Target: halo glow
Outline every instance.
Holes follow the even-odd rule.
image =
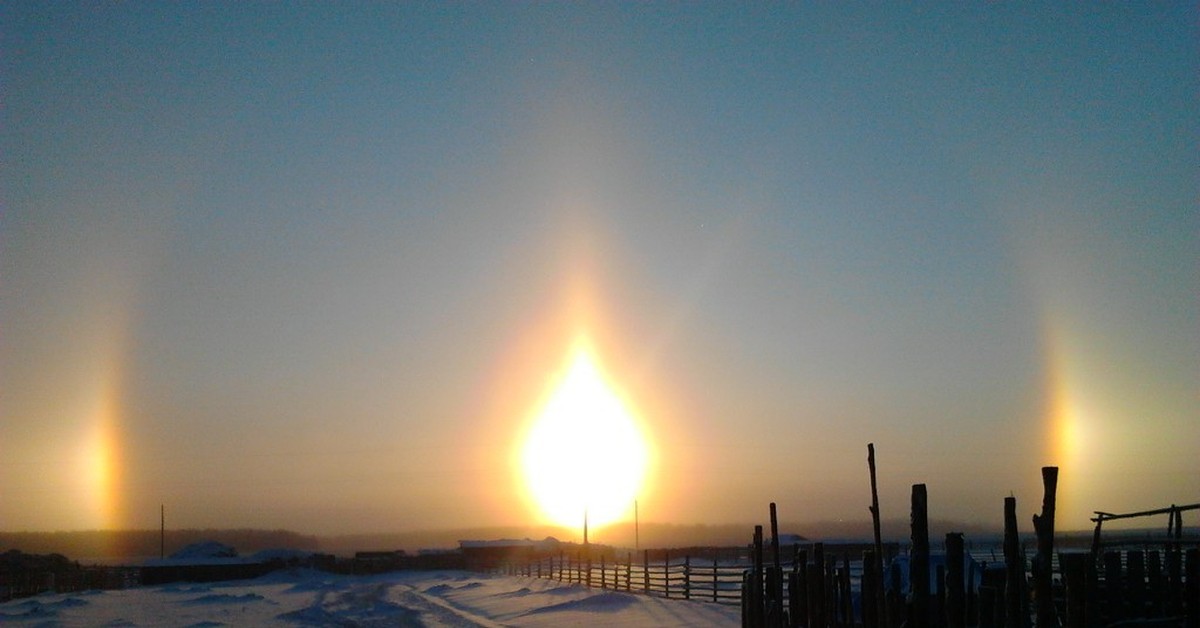
[[[611,389],[586,349],[577,349],[565,374],[559,380],[534,420],[521,449],[520,459],[525,485],[534,504],[544,520],[567,528],[581,525],[586,510],[589,524],[596,527],[615,522],[629,515],[646,473],[648,458],[648,446],[635,418],[620,397]]]

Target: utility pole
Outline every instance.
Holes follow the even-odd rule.
[[[638,502],[635,498],[634,502],[635,518],[635,551],[640,549],[639,521],[638,514]]]
[[[165,559],[165,505],[160,503],[160,559]]]

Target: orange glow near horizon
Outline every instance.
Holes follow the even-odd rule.
[[[115,529],[122,525],[117,487],[119,466],[116,427],[118,417],[117,388],[110,380],[101,384],[91,405],[88,421],[90,427],[82,444],[80,475],[86,511],[85,515],[90,524],[103,529]]]
[[[538,409],[519,446],[520,478],[528,499],[542,521],[574,529],[582,525],[586,509],[589,525],[596,529],[632,516],[633,502],[644,487],[652,456],[652,448],[644,428],[627,403],[614,389],[599,368],[588,343],[580,341],[572,352],[567,367],[553,382],[550,390]]]
[[[1065,334],[1059,329],[1050,329],[1047,335],[1047,399],[1046,435],[1048,464],[1060,467],[1057,490],[1058,510],[1063,514],[1058,517],[1060,521],[1080,521],[1086,519],[1086,514],[1074,510],[1081,498],[1080,472],[1085,466],[1084,457],[1088,437],[1087,418],[1073,366],[1068,360]]]

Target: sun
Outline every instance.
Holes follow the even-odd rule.
[[[581,526],[586,512],[589,525],[599,527],[628,517],[645,478],[649,456],[649,446],[636,417],[606,381],[586,347],[576,349],[563,376],[559,378],[534,419],[520,451],[521,469],[530,498],[544,521],[571,528]]]

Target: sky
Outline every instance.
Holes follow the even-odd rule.
[[[324,534],[536,523],[542,519],[521,473],[522,440],[582,347],[645,438],[646,476],[636,495],[641,520],[681,524],[762,523],[772,500],[788,522],[868,519],[867,442],[877,447],[882,516],[906,520],[911,484],[928,485],[931,517],[1001,526],[1004,497],[1015,495],[1023,525],[1042,505],[1041,466],[1059,466],[1058,528],[1088,528],[1091,510],[1122,512],[1200,501],[1200,21],[1195,4],[891,3],[16,3],[0,9],[0,530],[156,528],[164,506],[170,527],[269,527]],[[629,452],[580,433],[562,467],[622,468]]]

